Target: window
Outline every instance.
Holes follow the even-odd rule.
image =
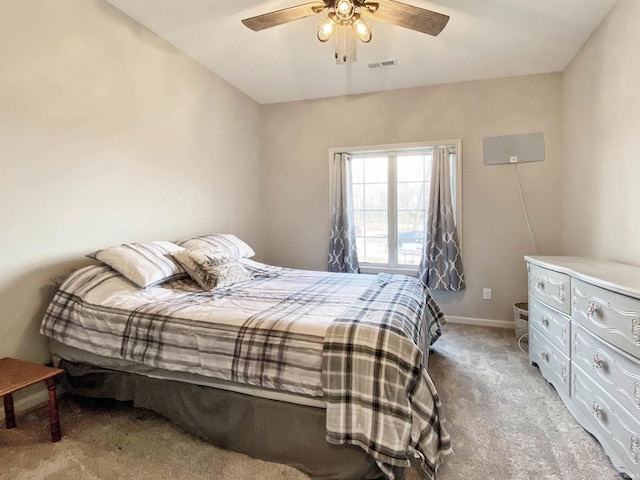
[[[447,141],[405,145],[396,145],[381,147],[363,147],[332,149],[330,155],[336,152],[348,152],[351,156],[351,185],[353,201],[353,216],[356,229],[356,239],[359,262],[362,272],[395,271],[407,273],[417,270],[421,257],[425,234],[425,226],[429,205],[431,166],[433,147],[446,146],[449,151],[452,193],[458,233],[461,240],[461,212],[458,211],[460,189],[460,141]]]

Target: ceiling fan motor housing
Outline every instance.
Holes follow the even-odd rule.
[[[350,0],[336,0],[334,9],[336,17],[342,22],[349,22],[352,18],[355,12],[355,7],[354,3]]]

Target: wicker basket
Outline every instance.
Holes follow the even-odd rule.
[[[522,302],[520,303],[515,303],[513,308],[514,312],[515,336],[517,339],[521,339],[522,342],[528,342],[528,302]]]

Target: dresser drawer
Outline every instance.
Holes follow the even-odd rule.
[[[578,366],[617,401],[637,418],[640,419],[640,360],[629,356],[618,351],[593,335],[575,323],[572,327],[572,352],[571,359],[574,364]]]
[[[529,292],[543,302],[567,314],[571,314],[570,307],[570,276],[565,274],[554,271],[529,263]]]
[[[640,421],[634,417],[578,367],[574,367],[572,382],[572,399],[579,418],[586,420],[580,423],[599,440],[607,454],[618,469],[626,472],[633,478],[640,478]]]
[[[566,356],[570,356],[570,317],[567,316],[547,306],[539,300],[532,296],[529,296],[529,325],[534,325],[540,333],[542,333],[548,338],[550,342],[561,350]]]
[[[635,357],[640,358],[640,300],[615,293],[579,280],[574,279],[572,286],[572,305],[573,309],[572,316],[575,321],[591,332],[605,341],[614,345]]]
[[[529,323],[529,358],[531,363],[536,363],[538,366],[542,375],[560,392],[564,393],[566,396],[570,396],[569,380],[570,382],[570,362],[569,358],[553,345],[549,341],[537,328]]]

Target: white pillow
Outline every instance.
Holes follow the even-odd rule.
[[[165,241],[144,242],[124,244],[97,251],[86,256],[95,259],[109,266],[137,285],[143,288],[160,284],[169,280],[186,276],[186,271],[172,258],[170,254],[183,248],[173,243]]]
[[[205,290],[211,290],[250,280],[251,276],[247,270],[240,262],[233,260],[227,255],[225,251],[183,249],[183,250],[173,252],[172,255],[184,268],[191,277]]]
[[[252,257],[256,254],[251,247],[233,234],[210,234],[202,236],[186,239],[178,242],[178,245],[187,249],[196,250],[206,250],[218,252],[223,251],[232,259],[236,260],[242,258],[248,258]]]

